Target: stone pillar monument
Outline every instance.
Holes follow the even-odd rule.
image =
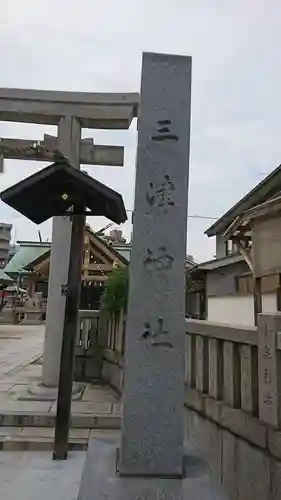
[[[187,418],[184,407],[185,268],[190,135],[191,57],[145,53],[143,57],[141,96],[137,158],[133,239],[130,267],[130,281],[124,374],[122,434],[120,447],[117,454],[118,442],[109,436],[91,441],[82,478],[78,500],[199,500],[224,499],[224,495],[208,481],[206,469],[198,457],[194,460],[184,452],[184,418]],[[187,449],[192,456],[192,442]]]
[[[171,477],[181,477],[183,472],[184,353],[185,311],[185,269],[190,136],[191,62],[191,58],[147,53],[143,59],[141,97],[141,113],[139,118],[133,239],[130,266],[130,287],[126,336],[125,368],[123,398],[123,422],[119,469],[121,475]]]
[[[184,457],[184,387],[185,313],[185,269],[190,138],[191,57],[146,53],[143,58],[140,112],[138,127],[138,140],[132,249],[130,264],[130,281],[124,374],[122,434],[120,447],[116,455],[117,442],[113,443],[110,437],[91,441],[79,493],[78,500],[169,500],[222,498],[206,487],[205,475],[200,485],[202,470],[197,471],[196,481],[185,476]]]

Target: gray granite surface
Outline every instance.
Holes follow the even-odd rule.
[[[227,498],[216,484],[213,483],[209,476],[207,467],[198,454],[196,447],[190,446],[186,446],[184,463],[185,475],[184,479],[137,478],[119,477],[116,474],[116,450],[118,443],[114,438],[91,440],[88,451],[79,491],[78,500],[227,500]]]
[[[130,284],[126,341],[123,399],[123,422],[120,455],[120,474],[125,475],[166,475],[177,477],[182,475],[184,351],[185,267],[188,188],[190,122],[191,57],[145,53],[143,59],[141,95],[141,112],[138,124],[138,140],[132,248],[130,264]]]
[[[78,492],[81,475],[86,456],[86,452],[76,452],[70,453],[67,461],[59,462],[52,461],[52,452],[31,452],[1,451],[0,456],[0,500],[76,500]]]

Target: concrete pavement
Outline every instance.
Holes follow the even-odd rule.
[[[29,364],[41,355],[43,347],[44,337],[44,326],[40,325],[8,325],[0,324],[0,391],[5,390],[5,384],[8,385],[11,378],[13,381],[13,372]]]
[[[0,449],[5,450],[51,450],[53,446],[53,429],[55,424],[56,408],[56,401],[40,400],[40,396],[36,397],[28,395],[28,388],[41,381],[43,344],[44,340],[44,326],[22,325],[0,325]],[[119,429],[121,420],[119,398],[110,388],[99,385],[85,384],[82,393],[80,400],[72,401],[71,416],[70,449],[86,449],[89,437],[90,429]]]
[[[17,452],[11,453],[3,451],[0,454],[0,498],[4,500],[39,500],[48,500],[51,498],[55,500],[77,500],[79,484],[86,453],[84,452],[76,452],[70,453],[67,461],[59,462],[53,462],[51,452]]]

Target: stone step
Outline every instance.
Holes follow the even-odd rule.
[[[17,437],[5,438],[0,438],[0,450],[3,451],[53,451],[54,445],[54,438],[35,437],[37,438]],[[87,450],[88,446],[88,441],[81,439],[69,439],[69,451],[80,451]]]
[[[0,416],[0,430],[1,426],[24,427],[55,427],[55,414],[45,413],[32,413],[16,411],[18,412],[9,412],[1,411]],[[78,414],[78,413],[71,416],[71,427],[79,429],[119,429],[121,425],[121,419],[120,415],[108,414],[97,415],[85,414]]]
[[[54,444],[54,429],[49,427],[10,427],[0,426],[0,449],[4,451],[52,451]],[[83,450],[87,449],[91,430],[89,429],[75,429],[71,428],[69,434],[69,450]]]
[[[12,427],[0,426],[0,451],[53,451],[54,443],[54,429],[50,427]],[[112,438],[116,439],[119,435],[119,431],[115,430],[96,430],[76,428],[71,428],[69,432],[69,451],[82,451],[87,449],[90,438]]]

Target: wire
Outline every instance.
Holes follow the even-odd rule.
[[[220,218],[218,217],[203,216],[199,215],[189,215],[186,217],[190,218],[201,219],[218,220]]]
[[[215,220],[219,219],[219,217],[215,217],[199,215],[188,215],[188,218],[203,219]],[[133,212],[133,209],[125,209],[127,213],[128,212]]]
[[[42,145],[42,141],[37,141],[32,144],[24,147],[19,148],[9,148],[8,147],[9,151],[13,151],[15,153],[29,152],[31,153],[35,151],[37,151],[37,153],[44,152],[49,152],[48,148],[44,145]],[[220,217],[215,217],[196,215],[188,215],[188,218],[211,220],[216,220]],[[5,152],[5,147],[1,146],[3,147],[0,147],[1,152]],[[126,212],[133,212],[133,209],[126,209]],[[1,143],[1,138],[0,141]]]

